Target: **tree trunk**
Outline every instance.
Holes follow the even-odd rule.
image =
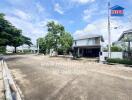
[[[14,47],[14,53],[18,52],[17,51],[17,49],[16,51],[17,47]]]

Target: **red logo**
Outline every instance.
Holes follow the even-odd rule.
[[[112,9],[111,14],[123,14],[123,10],[113,10]]]

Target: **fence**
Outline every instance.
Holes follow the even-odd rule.
[[[123,58],[127,58],[132,59],[132,52],[123,52]]]
[[[123,52],[111,52],[111,58],[118,58],[123,59]],[[106,59],[107,57],[108,59],[108,52],[101,52],[100,57],[100,61],[105,61]]]
[[[6,100],[24,100],[22,98],[22,94],[20,90],[15,83],[10,72],[6,63],[2,58],[1,62],[3,75],[4,86],[5,92],[5,96]]]

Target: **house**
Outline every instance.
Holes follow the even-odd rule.
[[[126,44],[127,44],[127,48],[125,53],[124,51],[124,58],[128,58],[132,59],[132,29],[130,29],[128,30],[123,32],[123,34],[119,37],[118,41],[120,41]]]
[[[101,45],[103,41],[104,43],[104,40],[102,36],[100,35],[90,34],[88,35],[81,36],[79,37],[74,39],[73,47],[75,54],[76,54],[80,57],[99,57],[99,53],[101,50]]]
[[[132,29],[131,29],[124,31],[122,35],[119,37],[118,41],[123,41],[123,38],[127,36],[132,39]],[[132,41],[131,39],[130,41]]]

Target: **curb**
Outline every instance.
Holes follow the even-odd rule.
[[[1,60],[0,63],[0,100],[5,100],[4,87],[3,76],[2,69]]]
[[[9,69],[8,68],[8,67],[5,61],[3,60],[1,61],[3,76],[4,86],[5,92],[5,96],[6,100],[24,100],[23,97],[22,93],[18,87],[13,79],[13,78]]]

